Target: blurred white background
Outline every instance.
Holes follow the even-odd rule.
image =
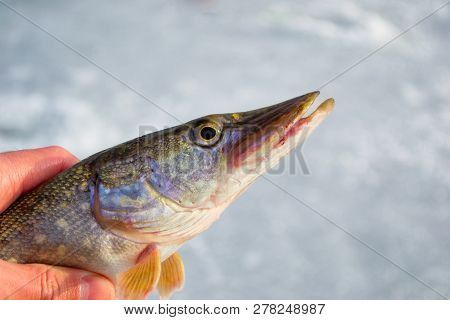
[[[440,6],[445,1],[382,1],[354,0],[322,1],[254,0],[242,1],[208,0],[96,1],[8,1],[9,5],[183,121],[208,114],[238,111],[270,105],[314,90]],[[284,163],[296,166],[296,172],[270,175],[270,179],[442,294],[450,296],[449,206],[450,202],[450,86],[450,10],[449,5],[324,88],[319,100],[334,96],[337,103],[335,111],[313,134],[303,149],[311,174],[303,175],[298,163]],[[229,208],[212,228],[186,244],[181,250],[187,273],[185,289],[173,298],[201,299],[436,299],[440,295],[266,181],[261,179]],[[137,136],[141,124],[162,128],[178,124],[175,120],[0,3],[0,151],[61,144],[81,158]]]

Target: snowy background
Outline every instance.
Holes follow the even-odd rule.
[[[184,122],[206,114],[239,111],[269,105],[319,88],[330,79],[440,6],[445,1],[375,1],[361,0],[315,1],[259,0],[243,1],[207,0],[97,1],[18,1],[8,0],[8,4]],[[336,110],[313,134],[303,149],[311,174],[303,174],[295,157],[287,161],[284,167],[295,166],[295,172],[269,175],[270,179],[355,236],[442,294],[450,296],[450,142],[450,5],[442,10],[322,89],[319,101],[332,96],[337,100]],[[181,250],[187,273],[185,289],[174,297],[189,299],[433,299],[442,297],[265,180],[261,179],[232,205],[212,228],[186,244]],[[176,125],[177,121],[4,6],[0,4],[0,151],[58,144],[67,148],[81,158],[137,136],[141,125],[164,127]]]

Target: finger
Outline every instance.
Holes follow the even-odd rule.
[[[78,162],[78,159],[62,147],[53,146],[44,148],[0,153],[0,212],[7,208],[15,199],[23,193],[28,191]]]
[[[92,300],[105,300],[114,299],[115,293],[113,284],[107,279],[100,275],[76,269],[49,266],[38,264],[23,265],[10,263],[0,260],[0,299],[41,299],[54,300],[58,299],[71,300],[85,299]]]

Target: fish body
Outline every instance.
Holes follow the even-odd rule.
[[[184,284],[184,267],[176,250],[185,242],[208,228],[234,199],[247,189],[256,178],[275,165],[308,135],[333,108],[333,99],[326,100],[308,117],[303,116],[319,93],[314,92],[273,106],[246,112],[206,116],[175,127],[143,136],[91,156],[20,198],[0,215],[0,259],[18,263],[40,263],[80,268],[104,275],[113,281],[118,289],[118,298],[145,298],[156,287],[163,298],[167,298]]]

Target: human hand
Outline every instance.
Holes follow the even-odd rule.
[[[100,275],[81,270],[37,264],[29,264],[25,265],[10,263],[0,260],[0,299],[111,299],[115,296],[113,284],[107,279]],[[39,149],[0,153],[0,214],[22,194],[39,185],[78,162],[77,158],[61,147],[49,147]]]

